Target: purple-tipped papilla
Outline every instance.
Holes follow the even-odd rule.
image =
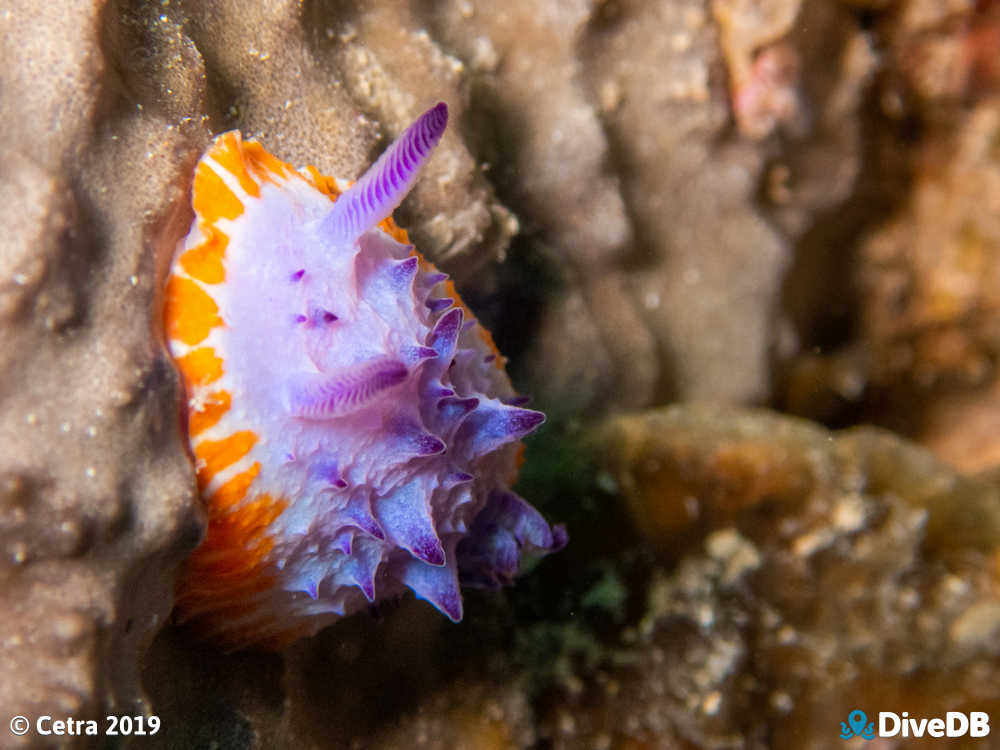
[[[356,183],[339,197],[323,224],[323,232],[334,241],[341,241],[359,236],[387,218],[406,196],[416,179],[418,172],[442,137],[448,122],[448,110],[445,102],[440,102],[420,116],[382,155]]]

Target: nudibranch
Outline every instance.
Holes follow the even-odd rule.
[[[209,511],[206,537],[182,569],[177,590],[177,618],[227,648],[279,648],[344,616],[411,589],[455,622],[463,616],[460,584],[490,588],[511,582],[526,558],[536,558],[565,544],[565,529],[550,526],[534,508],[510,490],[520,462],[521,439],[545,420],[515,393],[492,339],[456,294],[452,282],[418,254],[391,218],[444,133],[449,113],[442,102],[419,117],[355,184],[322,176],[315,168],[294,169],[234,131],[219,135],[197,164],[193,186],[194,223],[173,259],[164,299],[164,325],[170,351],[186,386],[188,431],[200,491]]]

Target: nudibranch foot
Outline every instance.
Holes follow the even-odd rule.
[[[177,618],[228,648],[279,648],[338,619],[411,590],[454,621],[463,616],[459,584],[494,586],[511,582],[525,560],[562,547],[566,535],[508,489],[520,462],[521,438],[544,422],[544,414],[528,409],[513,389],[493,342],[446,278],[416,252],[390,217],[445,132],[448,108],[441,103],[422,114],[353,186],[341,193],[337,182],[308,167],[299,172],[233,131],[218,136],[196,166],[193,189],[194,224],[178,248],[166,287],[164,321],[169,347],[187,388],[189,436],[209,520],[206,538],[185,564],[177,590]]]

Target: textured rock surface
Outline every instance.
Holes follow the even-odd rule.
[[[580,351],[609,360],[607,369],[571,397],[584,403],[609,394],[618,378],[625,379],[610,397],[623,404],[645,404],[653,395],[657,378],[652,337],[640,320],[616,264],[629,249],[633,239],[619,180],[609,166],[609,142],[585,82],[590,78],[577,51],[586,38],[594,9],[589,1],[553,4],[544,12],[537,12],[537,4],[528,0],[506,4],[499,13],[490,2],[458,2],[425,4],[436,11],[427,17],[436,33],[472,69],[471,100],[483,129],[478,138],[492,138],[490,168],[530,231],[552,245],[554,258],[575,289],[545,318],[539,346],[532,357],[533,369],[552,371],[553,379],[539,384],[540,398],[555,398],[589,368]],[[561,345],[547,346],[554,339],[563,339],[575,355],[560,360]]]
[[[792,367],[787,401],[793,410],[815,417],[824,416],[826,394],[835,394],[870,417],[920,440],[961,468],[975,472],[995,465],[1000,455],[996,360],[1000,347],[1000,154],[995,146],[1000,129],[1000,99],[987,97],[961,117],[958,132],[937,130],[926,147],[913,177],[913,192],[893,219],[874,228],[861,241],[850,284],[857,297],[853,336],[834,355],[807,354]]]
[[[867,37],[872,49],[882,49],[882,67],[861,103],[862,164],[855,178],[854,192],[835,215],[815,222],[800,243],[797,259],[785,283],[786,310],[798,333],[801,350],[789,367],[781,366],[780,402],[792,412],[838,424],[871,420],[917,439],[960,468],[974,472],[994,465],[1000,452],[996,439],[997,412],[997,236],[997,95],[1000,85],[995,53],[1000,24],[996,3],[912,1],[877,7]]]
[[[636,651],[634,668],[606,669],[604,681],[552,710],[550,724],[554,747],[699,747],[841,748],[835,729],[853,707],[931,715],[977,707],[994,714],[1000,707],[993,686],[1000,677],[996,640],[1000,619],[997,561],[1000,550],[1000,491],[995,483],[962,478],[927,453],[878,430],[860,429],[833,434],[804,422],[763,412],[700,407],[674,407],[611,420],[603,444],[610,454],[609,469],[633,509],[638,527],[676,564],[655,567],[646,592],[646,609],[634,629],[624,628],[621,639]]]
[[[101,709],[134,712],[141,697],[136,662],[170,612],[173,569],[198,540],[199,524],[189,461],[180,441],[177,382],[153,334],[154,268],[150,218],[177,195],[171,188],[177,161],[170,137],[154,139],[132,132],[117,139],[99,127],[99,106],[105,93],[105,61],[96,46],[101,8],[80,3],[69,9],[8,6],[3,11],[0,112],[7,123],[0,175],[4,232],[0,244],[0,577],[4,614],[0,621],[0,707],[5,716],[49,713],[87,718]],[[17,746],[5,720],[3,746]],[[144,172],[119,168],[124,163],[142,163]]]
[[[145,746],[159,748],[219,746],[225,748],[269,747],[464,748],[488,750],[493,748],[530,747],[535,740],[534,714],[520,680],[511,681],[498,626],[472,612],[460,626],[451,625],[424,605],[411,600],[382,622],[366,617],[349,619],[292,648],[282,657],[250,652],[226,656],[215,650],[194,648],[178,640],[175,632],[165,630],[152,649],[147,665],[148,674],[171,675],[171,679],[149,682],[150,699],[168,730],[143,742]],[[457,660],[450,656],[456,647],[468,652],[480,651],[485,643],[499,650],[485,659]],[[349,680],[333,676],[352,674]]]
[[[996,364],[1000,351],[1000,147],[1000,98],[991,98],[970,111],[955,136],[927,152],[916,176],[913,194],[899,216],[872,234],[862,245],[858,278],[862,301],[860,337],[870,359],[869,380],[872,388],[895,405],[899,426],[931,445],[944,457],[967,470],[982,470],[1000,462],[1000,403],[995,395],[1000,379]],[[926,405],[923,416],[908,413],[906,404],[918,401]],[[972,395],[979,407],[971,411],[967,405]]]
[[[423,107],[444,98],[454,122],[429,173],[398,215],[425,254],[448,271],[511,359],[518,385],[557,418],[529,449],[524,478],[542,509],[570,520],[574,544],[508,598],[474,597],[464,625],[444,625],[410,602],[374,621],[362,614],[284,657],[221,656],[163,630],[142,668],[151,706],[166,722],[159,746],[405,746],[438,746],[677,747],[828,747],[834,740],[816,727],[869,694],[917,712],[987,704],[996,664],[995,480],[962,479],[914,448],[877,433],[830,434],[758,414],[677,411],[659,448],[677,470],[650,483],[647,503],[624,483],[642,459],[638,453],[595,475],[573,437],[591,434],[594,415],[683,399],[768,403],[835,424],[870,419],[906,432],[969,471],[997,463],[996,184],[997,3],[962,0],[604,0],[487,2],[118,0],[53,6],[10,0],[0,8],[0,214],[0,604],[0,714],[138,712],[137,658],[167,616],[174,567],[197,541],[202,522],[177,420],[178,384],[154,335],[163,261],[191,218],[181,209],[193,160],[215,132],[237,127],[289,160],[355,176]],[[642,513],[645,535],[630,527],[617,486]]]
[[[588,64],[597,91],[618,91],[602,113],[618,162],[628,177],[622,188],[635,224],[640,269],[629,276],[629,296],[639,303],[642,318],[656,340],[658,359],[666,364],[659,377],[669,379],[669,394],[683,398],[717,398],[740,401],[764,398],[767,390],[767,336],[787,248],[749,202],[762,163],[754,145],[725,136],[730,113],[726,85],[710,75],[718,42],[716,30],[702,2],[641,3],[595,26],[587,42]],[[670,122],[670,128],[644,128],[641,123]]]

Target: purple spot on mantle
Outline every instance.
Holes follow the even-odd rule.
[[[335,322],[339,318],[334,313],[319,305],[312,300],[308,305],[308,311],[305,317],[310,326],[316,326],[328,324]]]
[[[292,274],[289,279],[293,282],[299,282],[303,277],[305,273],[305,269],[300,269]]]
[[[343,489],[347,488],[348,484],[341,476],[337,462],[333,460],[317,462],[311,468],[313,475],[322,480],[339,489]]]

